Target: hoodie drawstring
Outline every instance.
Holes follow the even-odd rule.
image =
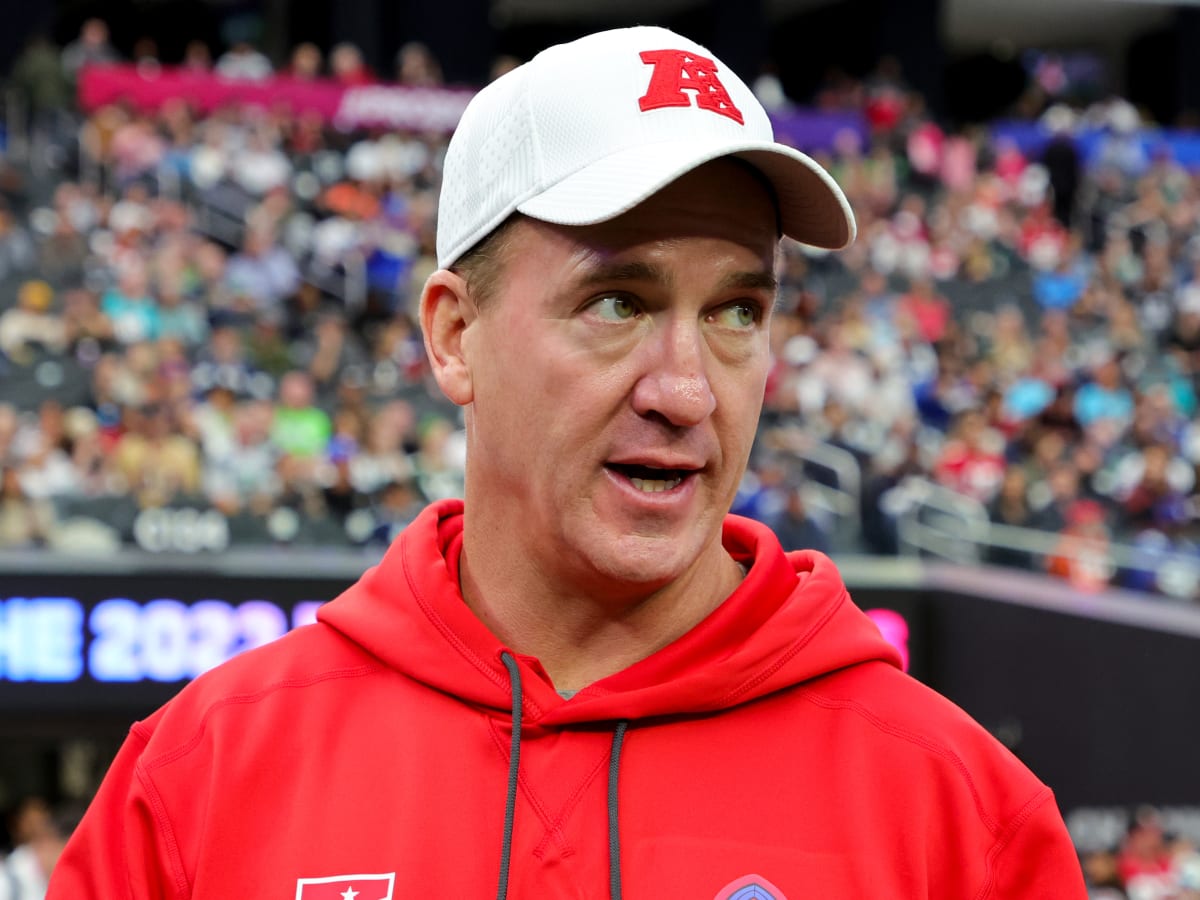
[[[621,753],[628,722],[622,721],[617,724],[614,732],[610,757],[608,784],[608,809],[610,896],[611,900],[621,900],[622,892],[620,861],[619,814],[618,803],[618,779]]]
[[[501,653],[501,660],[509,674],[512,699],[512,733],[501,859],[498,883],[497,900],[506,900],[511,861],[511,852],[516,800],[518,787],[522,714],[522,698],[521,677],[518,665],[512,655],[506,651]],[[622,890],[620,859],[618,788],[620,759],[628,722],[622,721],[615,726],[610,756],[607,797],[610,883],[610,900],[621,900]]]
[[[509,674],[512,700],[512,735],[510,749],[510,759],[503,836],[502,853],[499,877],[497,900],[506,900],[509,874],[514,817],[518,784],[522,712],[522,693],[520,672],[516,661],[508,652],[503,652],[500,657]]]

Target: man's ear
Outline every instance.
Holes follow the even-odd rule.
[[[464,406],[473,401],[473,388],[470,369],[464,353],[463,338],[465,331],[478,315],[475,305],[469,294],[465,280],[460,276],[445,269],[440,269],[429,276],[422,293],[420,307],[420,322],[424,337],[425,346],[434,376],[440,388],[453,403]]]

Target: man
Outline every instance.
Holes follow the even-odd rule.
[[[10,828],[15,847],[6,857],[0,858],[0,900],[42,900],[46,892],[48,879],[63,848],[71,824],[63,815],[57,818],[45,800],[33,795],[22,800],[12,814]]]
[[[808,551],[786,556],[768,528],[725,516],[749,456],[769,366],[768,340],[779,233],[832,249],[851,242],[854,223],[840,191],[811,160],[773,142],[768,121],[747,87],[704,49],[664,29],[640,28],[601,33],[546,51],[481,91],[465,114],[446,157],[438,236],[440,269],[427,280],[420,313],[433,372],[445,393],[467,411],[466,500],[436,502],[403,532],[380,565],[320,612],[318,623],[210,672],[133,730],[62,864],[49,896],[224,898],[254,894],[356,900],[417,896],[629,898],[1084,898],[1080,870],[1050,792],[958,709],[899,672],[895,653],[849,598],[830,560]]]

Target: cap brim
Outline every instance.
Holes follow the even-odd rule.
[[[803,153],[770,141],[722,145],[698,153],[694,143],[662,142],[616,152],[585,167],[516,206],[520,212],[543,221],[565,225],[586,225],[609,220],[626,212],[684,174],[713,159],[730,155],[742,158],[760,170],[773,185],[779,201],[782,233],[804,244],[830,250],[843,249],[854,241],[856,230],[854,216],[844,194],[829,174],[818,164]]]

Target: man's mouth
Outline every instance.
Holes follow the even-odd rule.
[[[693,470],[654,467],[645,465],[608,463],[607,468],[625,477],[634,488],[645,493],[655,493],[669,491],[677,487],[688,477],[694,474]]]

